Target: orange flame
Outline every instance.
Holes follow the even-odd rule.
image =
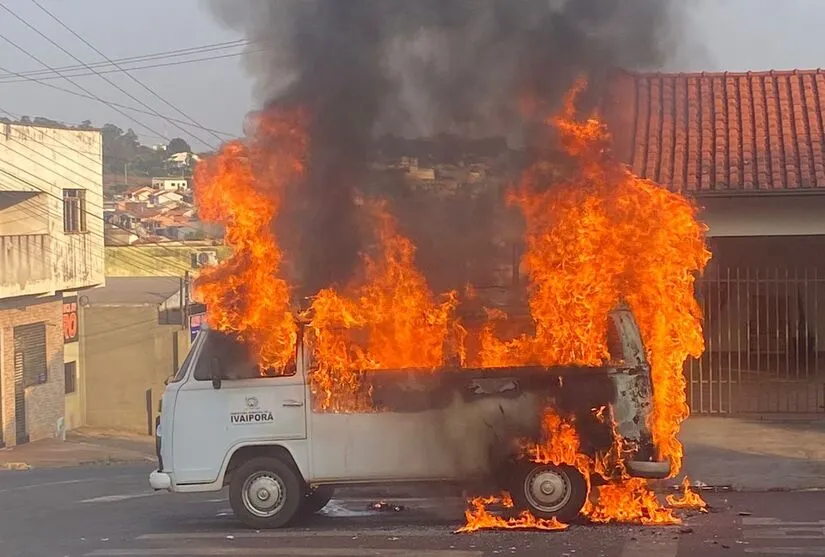
[[[682,486],[682,491],[681,496],[671,495],[666,496],[667,503],[670,507],[680,509],[695,509],[703,512],[707,512],[707,504],[698,493],[691,489],[690,482],[687,476],[683,479]]]
[[[688,355],[698,357],[704,349],[701,327],[701,312],[694,296],[695,273],[702,271],[710,256],[704,244],[705,227],[696,220],[696,207],[683,197],[631,174],[610,152],[608,131],[596,118],[580,122],[572,120],[573,102],[578,89],[573,89],[561,114],[547,122],[557,131],[567,159],[555,166],[543,159],[525,171],[519,190],[510,197],[525,215],[527,247],[523,262],[530,280],[530,308],[536,332],[507,342],[498,340],[488,327],[482,334],[481,362],[485,365],[536,363],[547,365],[597,365],[608,359],[606,314],[622,301],[628,302],[640,326],[651,361],[654,390],[654,408],[650,426],[662,457],[672,460],[672,475],[681,468],[682,448],[675,434],[688,414],[683,366]],[[560,176],[559,166],[567,171]]]
[[[484,529],[521,529],[555,531],[568,529],[568,525],[562,523],[555,519],[538,519],[525,510],[517,517],[505,518],[490,513],[487,509],[487,505],[500,504],[507,508],[513,508],[513,503],[508,493],[498,497],[475,498],[471,500],[465,513],[466,524],[454,532],[457,533],[469,533]]]
[[[283,255],[270,228],[277,213],[284,190],[303,173],[307,142],[304,133],[304,118],[300,112],[269,112],[260,119],[255,135],[247,141],[236,140],[223,145],[218,154],[201,162],[195,170],[195,193],[201,220],[225,224],[225,243],[233,249],[233,255],[216,267],[204,269],[195,284],[195,294],[207,307],[207,320],[213,328],[235,334],[258,354],[261,367],[279,373],[294,356],[297,328],[289,303],[289,285],[277,275]]]
[[[495,320],[507,317],[495,312],[480,334],[479,360],[484,367],[536,363],[546,365],[597,365],[609,359],[605,315],[620,302],[627,301],[639,323],[651,361],[654,402],[650,426],[661,457],[671,460],[671,476],[681,468],[682,448],[675,434],[688,414],[683,366],[687,356],[699,356],[704,349],[701,328],[701,313],[693,292],[695,274],[703,269],[710,257],[704,242],[705,228],[696,219],[696,207],[685,198],[635,176],[609,152],[610,136],[597,118],[575,121],[574,100],[584,85],[583,81],[571,91],[560,114],[546,122],[557,133],[566,158],[557,164],[550,161],[559,157],[548,148],[546,155],[524,172],[519,189],[511,195],[511,201],[521,209],[526,223],[526,252],[523,260],[531,285],[529,303],[535,331],[508,341],[500,340],[493,331]],[[545,439],[555,439],[550,447],[534,447],[531,456],[535,461],[574,464],[588,480],[593,472],[610,479],[618,467],[620,478],[596,489],[597,503],[587,505],[583,512],[594,522],[620,521],[647,524],[675,524],[679,520],[659,502],[644,480],[630,478],[622,465],[622,440],[616,435],[616,446],[593,462],[579,453],[576,429],[548,411],[544,419]],[[482,514],[474,513],[473,520],[487,519]]]
[[[456,326],[451,317],[457,301],[456,292],[448,292],[438,302],[429,289],[423,276],[414,266],[415,248],[411,241],[399,233],[395,221],[383,205],[375,203],[371,211],[376,222],[380,255],[376,258],[364,257],[364,280],[359,284],[350,286],[343,294],[329,288],[318,293],[310,309],[309,339],[312,346],[315,366],[311,380],[317,408],[336,411],[353,411],[371,408],[369,398],[360,381],[361,370],[416,368],[434,369],[443,364],[445,339]]]
[[[529,304],[534,330],[504,341],[494,327],[509,317],[502,311],[489,311],[487,325],[479,332],[466,332],[454,316],[456,292],[435,296],[414,264],[415,245],[398,231],[396,222],[381,203],[370,208],[377,230],[377,252],[363,255],[363,271],[344,290],[326,289],[318,293],[304,316],[314,364],[310,379],[315,408],[328,411],[374,411],[369,384],[364,384],[362,371],[420,368],[435,371],[453,350],[462,362],[467,357],[463,342],[467,334],[476,334],[481,348],[470,362],[485,367],[520,365],[598,365],[608,360],[606,314],[620,302],[628,302],[639,323],[652,367],[654,405],[650,425],[660,457],[670,459],[674,476],[681,467],[682,447],[675,435],[688,413],[682,367],[686,358],[702,353],[701,314],[693,292],[695,274],[703,269],[709,259],[695,207],[683,197],[633,175],[610,153],[608,132],[598,119],[575,120],[573,102],[583,83],[572,90],[560,115],[547,120],[548,135],[557,133],[538,162],[527,169],[509,199],[524,214],[526,251],[522,262],[530,281]],[[278,373],[294,358],[298,329],[290,303],[290,285],[279,275],[284,256],[271,229],[285,191],[303,176],[307,145],[304,115],[299,111],[270,111],[263,114],[249,140],[230,142],[196,169],[195,188],[201,219],[226,224],[226,243],[234,250],[231,258],[199,276],[195,292],[207,306],[210,326],[236,334],[255,350],[262,368]],[[589,482],[593,474],[619,479],[594,489],[599,498],[584,509],[594,522],[626,521],[647,524],[671,524],[678,521],[642,480],[629,478],[622,463],[624,444],[618,436],[614,447],[592,459],[582,454],[576,424],[547,410],[543,418],[544,436],[540,444],[523,445],[524,454],[535,461],[575,466]],[[474,499],[467,513],[467,524],[461,531],[489,528],[562,529],[565,525],[524,514],[510,520],[489,514],[484,499]],[[552,151],[555,144],[561,144],[563,153]],[[603,408],[593,410],[606,421]]]
[[[597,488],[596,502],[586,513],[589,519],[594,522],[605,523],[613,522],[636,523],[647,525],[659,525],[680,524],[680,519],[674,515],[672,511],[662,506],[656,495],[647,485],[645,480],[637,478],[627,478],[619,483],[602,485]]]

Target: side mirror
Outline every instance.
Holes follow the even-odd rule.
[[[210,362],[210,373],[213,389],[220,389],[222,382],[222,371],[220,363],[218,358],[212,358]]]

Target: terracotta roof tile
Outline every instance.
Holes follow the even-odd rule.
[[[825,70],[795,70],[752,73],[638,74],[622,72],[615,75],[604,105],[605,120],[614,136],[618,154],[630,164],[635,173],[675,189],[699,193],[795,189],[825,189],[825,123],[822,116],[825,103]]]

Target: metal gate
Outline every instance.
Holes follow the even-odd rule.
[[[45,322],[31,324],[15,327],[13,331],[14,341],[14,404],[16,444],[22,444],[29,441],[26,414],[26,388],[35,385],[44,383],[48,380],[46,352],[46,331]]]
[[[820,339],[825,335],[825,273],[816,269],[751,269],[723,268],[711,278],[705,278],[697,283],[697,295],[704,314],[705,351],[702,357],[686,362],[687,394],[692,413],[804,413],[825,412],[825,353]]]

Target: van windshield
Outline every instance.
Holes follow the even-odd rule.
[[[212,379],[211,372],[212,362],[214,358],[220,366],[222,379],[231,380],[250,379],[271,376],[285,376],[294,375],[296,371],[294,362],[284,370],[263,370],[252,353],[249,346],[233,336],[218,331],[210,330],[207,335],[201,352],[198,356],[194,374],[194,379],[203,381]]]

